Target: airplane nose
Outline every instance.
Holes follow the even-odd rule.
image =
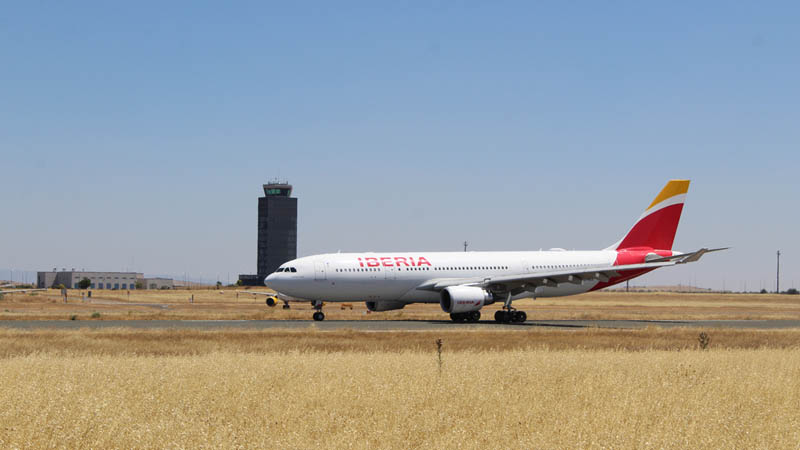
[[[275,283],[277,277],[275,273],[272,273],[267,276],[264,281],[265,286],[270,287],[274,289],[274,288],[270,285]]]

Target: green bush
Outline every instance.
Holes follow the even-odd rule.
[[[91,318],[92,318],[96,319],[101,317],[101,314],[98,312],[93,312],[91,316]]]
[[[88,289],[91,285],[91,280],[88,279],[88,278],[84,278],[78,283],[78,287],[81,289]]]

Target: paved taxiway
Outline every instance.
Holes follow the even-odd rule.
[[[800,328],[800,320],[702,320],[698,321],[628,320],[530,320],[523,324],[498,324],[492,321],[484,321],[473,324],[459,324],[444,320],[440,321],[421,320],[407,321],[378,320],[350,321],[327,320],[322,322],[295,320],[124,320],[74,321],[21,321],[0,321],[0,328],[27,329],[70,329],[91,328],[95,329],[121,327],[144,329],[195,329],[204,330],[227,329],[309,329],[328,330],[351,329],[365,331],[418,331],[473,328],[484,329],[524,329],[534,327],[570,329],[578,329],[591,327],[625,329],[638,329],[650,326],[668,328],[684,327],[703,328],[772,329]]]

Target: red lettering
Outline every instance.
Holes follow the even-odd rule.
[[[417,264],[415,262],[413,257],[409,257],[408,259],[410,260],[410,265],[412,266],[416,266]]]
[[[366,257],[365,260],[367,264],[367,267],[378,267],[380,264],[377,259],[378,258],[370,257]]]
[[[398,266],[399,267],[401,263],[405,266],[409,266],[409,264],[407,262],[405,257],[395,257],[396,266]]]
[[[424,257],[420,257],[417,263],[419,267],[420,266],[424,265],[431,266],[431,263]]]
[[[381,257],[380,259],[383,266],[386,267],[392,267],[393,265],[392,260],[391,262],[391,257]]]
[[[359,257],[358,259],[360,267],[364,267],[364,265],[362,260],[363,259]]]

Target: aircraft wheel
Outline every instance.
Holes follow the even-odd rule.
[[[287,303],[285,303],[282,308],[285,309],[290,309],[290,305]]]
[[[272,297],[268,297],[266,300],[266,305],[270,307],[274,307],[276,304],[275,299]]]
[[[474,311],[469,313],[469,320],[471,323],[475,323],[479,322],[481,315],[480,311]]]
[[[456,323],[461,323],[465,321],[465,316],[461,313],[451,313],[450,316],[452,321]]]
[[[515,311],[512,317],[512,321],[518,323],[524,323],[527,319],[527,314],[523,311]]]
[[[501,323],[503,322],[503,318],[504,312],[505,311],[499,310],[495,312],[494,317],[494,318],[497,323]]]
[[[324,313],[320,312],[315,312],[313,315],[313,319],[316,321],[323,321],[325,317]]]

